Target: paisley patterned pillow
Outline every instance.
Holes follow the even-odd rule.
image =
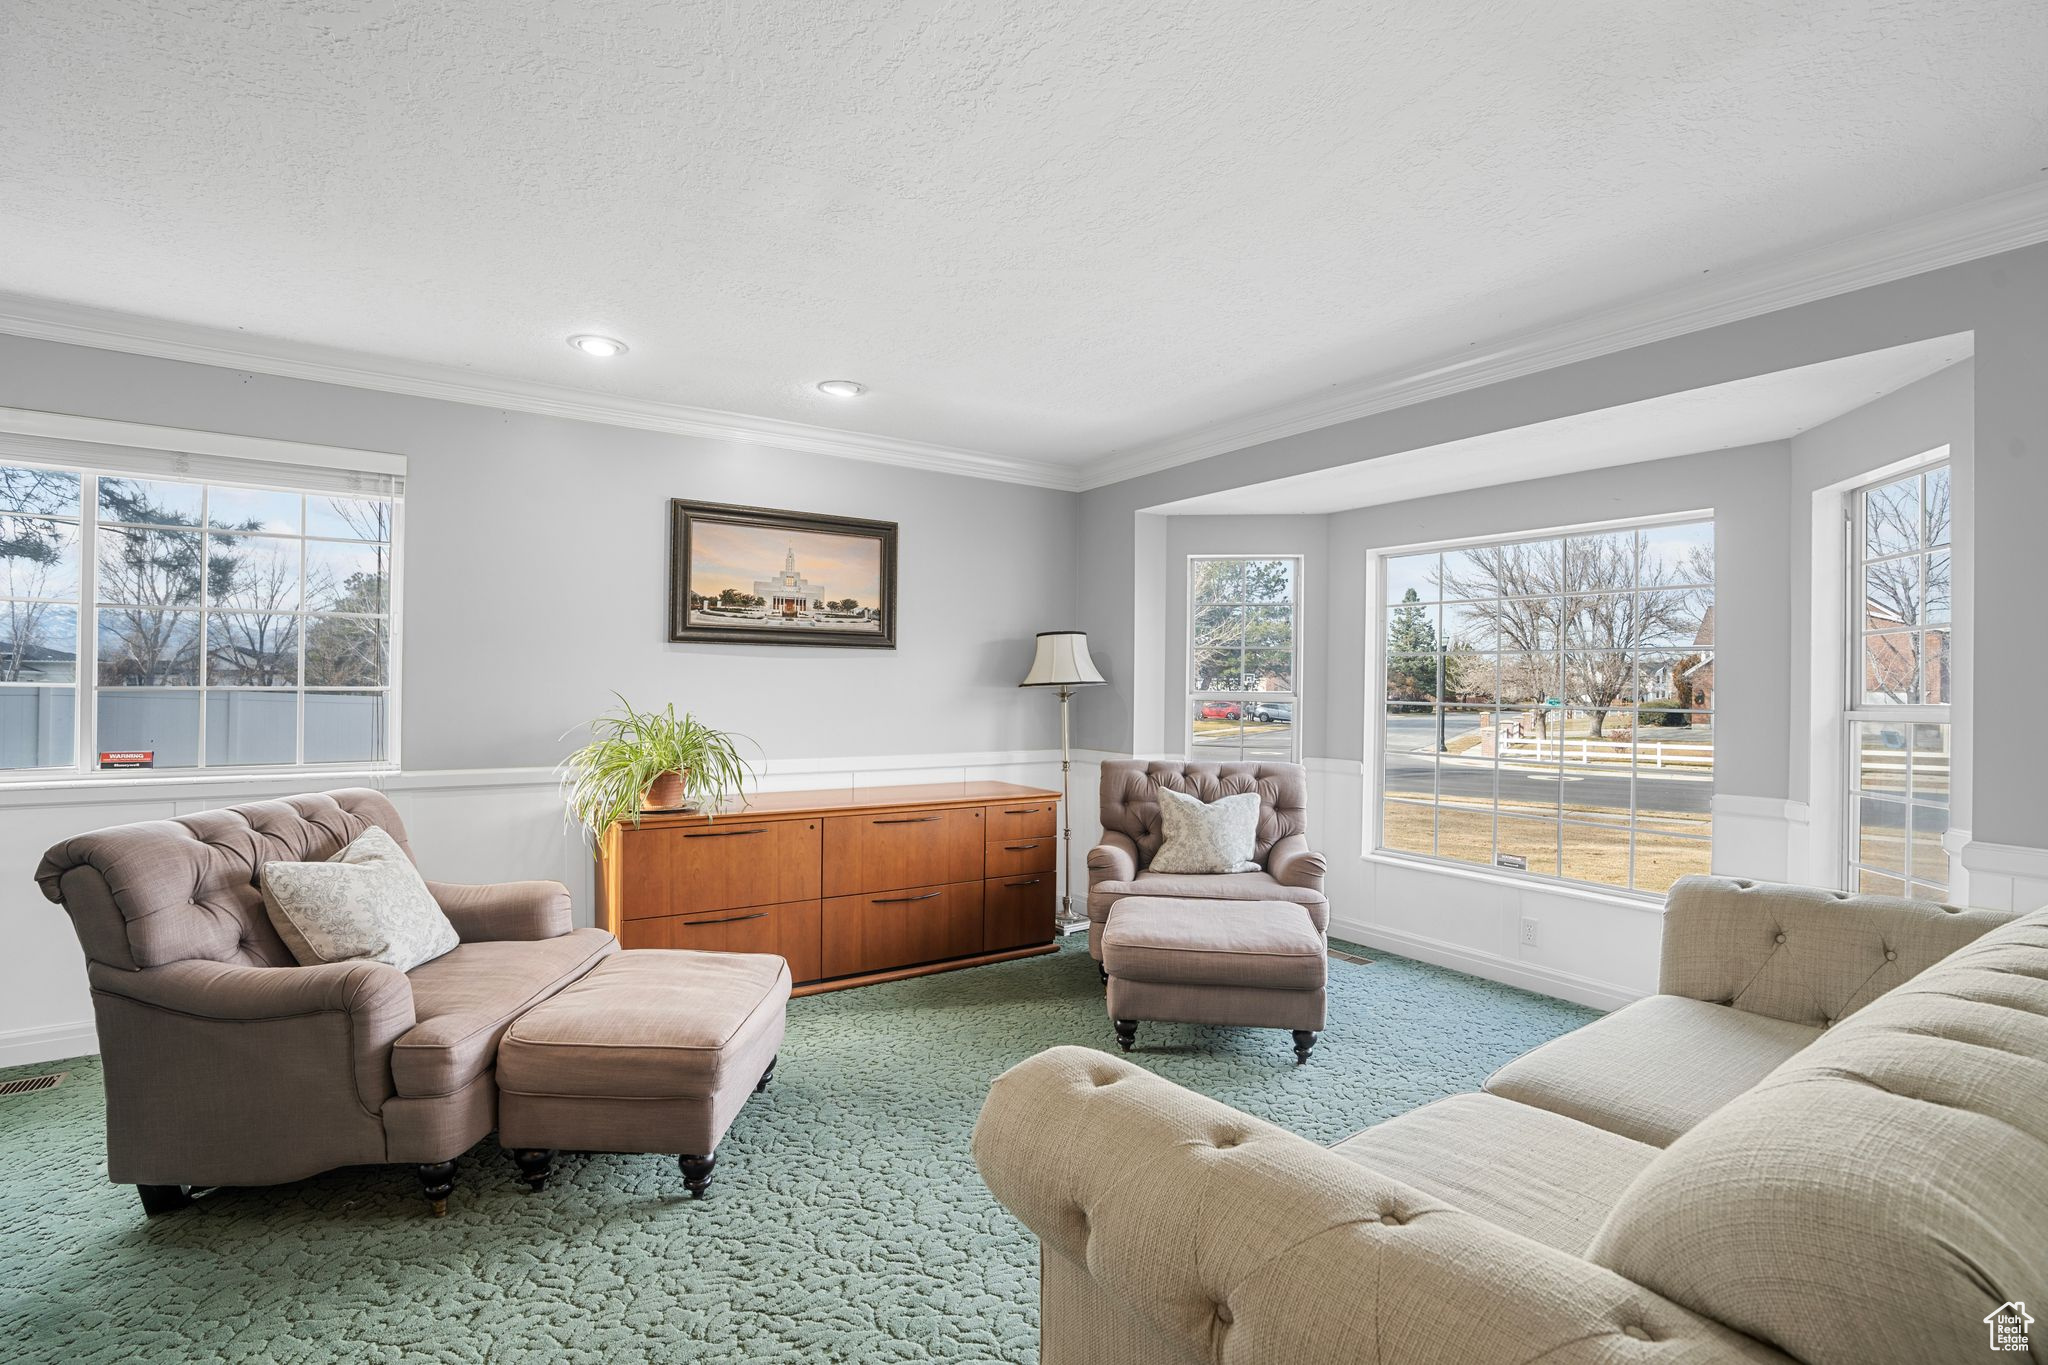
[[[269,918],[300,966],[351,960],[383,961],[407,971],[457,948],[459,936],[403,850],[387,832],[373,825],[327,862],[267,862],[259,882]]]
[[[1210,803],[1161,787],[1160,791],[1163,844],[1148,866],[1154,872],[1188,874],[1215,874],[1258,870],[1258,865],[1253,859],[1261,800],[1256,792],[1239,793]]]

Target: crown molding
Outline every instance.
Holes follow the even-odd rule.
[[[598,393],[434,364],[384,357],[0,292],[0,333],[283,377],[569,419],[733,442],[1068,491],[1080,488],[1079,471],[1073,467],[750,415]]]
[[[1494,344],[1226,421],[1196,432],[1124,451],[1087,466],[1080,487],[1092,489],[1324,427],[1947,267],[2048,241],[2048,180],[1816,247],[1787,252],[1715,277],[1590,314],[1566,323],[1511,335]]]

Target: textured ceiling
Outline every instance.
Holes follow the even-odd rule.
[[[2027,183],[2048,166],[2048,5],[2038,0],[1752,0],[1272,4],[757,4],[290,0],[250,3],[8,0],[0,30],[0,291],[642,399],[702,406],[1031,459],[1082,462],[1765,258]],[[631,355],[599,365],[562,344],[582,330],[626,338]],[[872,387],[857,404],[816,396],[813,382],[844,375]]]

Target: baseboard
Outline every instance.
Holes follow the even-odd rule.
[[[1515,987],[1610,1012],[1643,997],[1643,993],[1622,986],[1424,936],[1332,917],[1329,928],[1331,938],[1346,940]]]
[[[88,1020],[76,1023],[12,1030],[0,1034],[0,1067],[29,1065],[97,1055],[99,1051],[95,1024]]]

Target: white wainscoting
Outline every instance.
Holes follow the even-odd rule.
[[[331,776],[313,785],[304,775],[222,779],[158,779],[127,783],[80,781],[0,792],[0,899],[11,911],[5,966],[0,968],[0,1066],[30,1064],[97,1052],[84,960],[64,911],[44,900],[32,879],[45,849],[68,836],[110,825],[165,818],[312,789],[360,785],[385,789],[402,816],[423,872],[436,879],[462,883],[548,878],[570,887],[578,924],[593,922],[595,865],[579,832],[565,825],[554,772],[543,767]],[[1001,780],[1057,789],[1061,785],[1057,750],[1028,750],[842,758],[769,760],[761,765],[760,790],[855,789],[919,782]],[[1076,754],[1072,822],[1081,860],[1097,832],[1098,766]]]
[[[2048,849],[1983,842],[1970,839],[1968,831],[1952,830],[1960,849],[1959,860],[1964,875],[1959,879],[1952,870],[1952,881],[1960,880],[1967,889],[1967,904],[2023,914],[2048,906]]]

